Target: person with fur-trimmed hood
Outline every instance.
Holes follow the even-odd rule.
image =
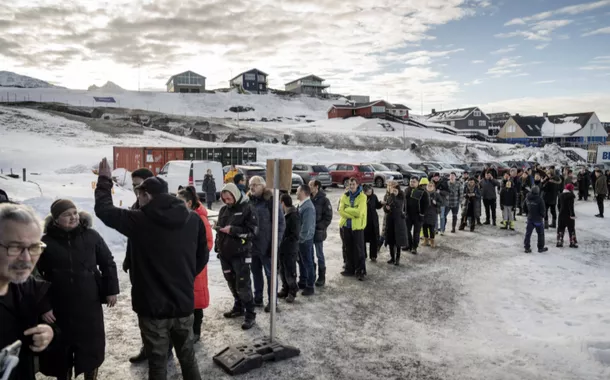
[[[459,230],[463,231],[465,228],[468,222],[470,222],[470,231],[475,232],[475,226],[477,223],[477,217],[480,216],[481,210],[481,194],[479,188],[476,184],[476,180],[471,177],[466,185],[465,185],[463,194],[464,198],[464,202],[462,208],[462,218]]]
[[[504,186],[500,192],[500,206],[502,211],[503,219],[501,223],[503,229],[507,229],[514,230],[514,217],[518,199],[518,192],[512,181],[513,180],[507,180],[504,184]]]
[[[389,186],[389,194],[383,206],[386,222],[384,226],[386,241],[389,246],[390,256],[389,264],[400,265],[401,248],[408,244],[407,232],[406,228],[404,207],[405,195],[396,181],[391,181]]]
[[[405,193],[405,207],[407,234],[408,243],[406,249],[408,251],[415,255],[419,252],[417,250],[420,240],[420,234],[425,214],[430,202],[428,194],[425,189],[429,181],[425,176],[420,180],[414,176],[410,180],[410,186]]]
[[[74,378],[84,373],[87,380],[96,380],[98,369],[105,360],[105,334],[102,304],[106,302],[110,308],[115,306],[119,292],[119,287],[116,264],[112,254],[101,236],[93,228],[92,216],[84,211],[79,212],[72,201],[65,199],[58,199],[51,206],[51,213],[45,220],[45,232],[42,241],[48,246],[38,262],[38,270],[43,279],[51,283],[50,295],[52,309],[43,315],[44,322],[57,324],[61,331],[61,336],[58,340],[56,349],[48,352],[40,358],[40,369],[43,374],[61,379],[70,379],[74,371]]]
[[[342,230],[341,235],[343,243],[346,262],[345,270],[341,274],[349,277],[354,276],[360,281],[364,281],[366,276],[366,261],[364,251],[364,232],[367,222],[367,198],[358,182],[357,178],[350,178],[348,191],[345,192],[340,199],[339,210],[340,219],[339,224]]]
[[[426,185],[426,189],[429,199],[429,204],[424,215],[423,224],[424,246],[429,246],[435,249],[435,224],[438,219],[438,215],[441,213],[443,201],[441,194],[437,191],[434,180]]]
[[[563,247],[565,230],[567,227],[568,231],[570,244],[570,248],[578,248],[575,230],[575,221],[576,217],[574,207],[576,197],[574,193],[574,185],[571,183],[567,183],[562,193],[559,195],[558,204],[559,211],[558,216],[557,239],[557,247]]]
[[[364,185],[363,190],[367,198],[367,223],[364,231],[365,249],[365,258],[367,255],[367,243],[370,247],[368,256],[370,260],[374,262],[377,260],[378,252],[378,246],[380,235],[379,218],[377,210],[382,208],[383,204],[380,202],[371,185]]]

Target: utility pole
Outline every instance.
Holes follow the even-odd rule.
[[[138,92],[140,92],[140,66],[141,66],[139,62],[138,67]]]

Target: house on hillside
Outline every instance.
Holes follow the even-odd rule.
[[[230,87],[239,89],[244,90],[251,93],[262,94],[267,92],[268,74],[265,73],[255,68],[248,71],[242,73],[230,80]]]
[[[394,116],[403,119],[407,119],[409,118],[409,114],[410,108],[402,104],[393,104],[388,110],[389,113]]]
[[[192,71],[186,71],[179,74],[174,75],[170,77],[166,84],[167,92],[182,93],[199,93],[205,91],[205,83],[206,77],[203,76]]]
[[[488,116],[477,107],[466,108],[441,111],[432,110],[431,114],[425,116],[425,121],[431,123],[448,125],[456,130],[458,135],[481,141],[495,141],[494,137],[488,135],[488,125],[490,120]]]
[[[352,102],[359,103],[368,103],[370,102],[370,98],[369,96],[353,95],[348,95],[346,98]]]
[[[490,119],[488,126],[488,134],[491,136],[496,136],[501,128],[504,126],[511,116],[511,114],[507,112],[501,112],[499,113],[488,113],[487,115]]]
[[[328,119],[337,118],[345,118],[358,116],[368,118],[381,118],[385,119],[387,110],[392,108],[393,105],[383,100],[379,100],[371,102],[365,103],[339,104],[331,106],[328,112]]]
[[[608,137],[607,133],[595,112],[587,112],[573,114],[551,115],[550,116],[546,113],[541,117],[534,116],[522,117],[517,114],[509,119],[509,120],[500,130],[497,137],[502,140],[509,143],[521,143],[530,146],[542,146],[548,143],[555,143],[562,147],[583,147],[587,148],[591,145],[605,144]]]
[[[324,79],[314,75],[309,75],[285,84],[285,91],[300,94],[305,94],[313,96],[326,96],[327,94],[326,89],[331,86],[324,84]]]

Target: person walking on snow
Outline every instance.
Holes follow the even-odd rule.
[[[445,208],[445,213],[444,224],[441,229],[444,233],[447,221],[447,217],[451,211],[452,215],[452,227],[451,232],[455,233],[456,231],[460,202],[462,198],[463,184],[457,181],[457,177],[455,173],[451,173],[450,178],[448,183],[449,193],[447,197],[447,202]]]
[[[594,187],[595,195],[597,202],[599,213],[600,214],[594,215],[599,218],[604,218],[604,201],[609,192],[608,189],[607,179],[600,169],[595,170],[596,179],[597,177]]]
[[[591,183],[591,176],[588,170],[584,167],[582,167],[578,175],[577,174],[578,194],[579,194],[578,198],[579,202],[581,200],[587,201],[589,196],[589,190]]]
[[[297,283],[297,264],[299,253],[299,238],[301,230],[301,226],[299,214],[297,210],[293,205],[292,198],[288,193],[281,196],[281,203],[284,210],[285,223],[286,227],[279,249],[279,271],[282,284],[282,288],[278,294],[278,298],[285,299],[287,303],[293,303],[297,295],[299,289]]]
[[[305,286],[302,296],[312,296],[315,292],[314,285],[315,285],[314,252],[313,242],[315,233],[316,211],[311,199],[311,192],[308,185],[302,184],[297,191],[297,197],[300,203],[297,208],[300,219],[299,247],[300,261],[300,280]]]
[[[405,195],[400,188],[400,185],[393,180],[389,195],[383,209],[386,216],[385,231],[386,241],[389,246],[390,256],[389,264],[400,265],[401,247],[407,246],[408,243],[404,209]]]
[[[428,194],[425,189],[425,187],[429,182],[427,178],[423,177],[419,182],[419,187],[418,185],[418,177],[411,177],[410,182],[410,186],[405,195],[405,209],[407,233],[407,245],[406,249],[416,256],[419,244],[422,225],[424,216],[426,212],[427,208],[430,203]]]
[[[530,191],[533,186],[533,179],[527,172],[523,172],[521,179],[521,194],[519,203],[520,209],[519,216],[523,215],[528,213],[526,202],[527,195]]]
[[[201,332],[201,328],[203,320],[203,309],[206,309],[209,305],[208,273],[207,266],[195,277],[194,286],[194,294],[195,300],[193,330],[195,343],[200,340]],[[209,251],[212,251],[214,240],[210,223],[208,217],[208,213],[206,209],[200,201],[194,186],[189,186],[186,188],[178,191],[177,197],[183,201],[189,210],[193,210],[198,214],[205,226],[207,246]]]
[[[202,186],[202,190],[205,194],[205,198],[208,210],[212,210],[212,205],[216,199],[216,192],[217,192],[215,179],[213,176],[211,169],[207,169],[207,172],[204,178]]]
[[[258,219],[256,211],[234,183],[224,185],[220,195],[224,205],[220,210],[215,228],[217,232],[214,248],[218,255],[223,273],[234,299],[234,305],[232,310],[223,314],[225,318],[231,319],[246,316],[241,328],[247,330],[252,328],[255,324],[256,316],[253,300],[250,273],[250,266],[252,262],[252,247],[253,241],[258,232]]]
[[[462,209],[462,218],[459,230],[464,230],[468,222],[470,222],[470,231],[473,232],[475,231],[475,226],[477,217],[480,213],[480,201],[481,197],[479,187],[477,186],[474,178],[470,178],[464,189],[464,203]]]
[[[440,213],[435,224],[435,232],[443,235],[445,231],[446,219],[446,205],[448,201],[449,191],[448,181],[446,177],[441,178],[438,172],[434,174],[432,179],[439,197],[438,197],[440,202],[438,206]]]
[[[340,200],[339,213],[341,217],[339,224],[342,230],[343,245],[345,250],[346,260],[346,265],[345,270],[340,273],[344,276],[356,276],[360,281],[364,281],[366,274],[366,264],[364,252],[364,231],[367,221],[367,199],[360,186],[355,178],[349,179],[349,190],[344,193]]]
[[[333,208],[331,203],[326,194],[322,188],[322,183],[318,180],[312,180],[309,184],[311,191],[311,198],[316,211],[316,225],[314,237],[314,245],[317,261],[318,278],[317,279],[315,285],[320,287],[325,285],[326,271],[324,249],[324,242],[327,238],[327,230],[332,221],[333,213]]]
[[[379,230],[379,217],[377,211],[383,207],[382,203],[380,202],[371,185],[364,185],[363,187],[365,195],[367,196],[367,220],[366,227],[364,231],[365,247],[365,258],[367,255],[367,251],[366,246],[369,245],[369,259],[374,262],[377,260],[378,252],[378,245],[380,233]]]
[[[437,192],[434,181],[427,184],[426,190],[429,198],[429,204],[426,210],[423,221],[424,246],[429,246],[435,249],[435,230],[434,226],[436,221],[438,220],[438,216],[441,211],[442,199],[441,195]]]
[[[531,235],[535,229],[538,237],[537,247],[540,254],[549,250],[545,245],[544,219],[546,207],[544,201],[540,195],[540,189],[538,186],[534,186],[531,190],[526,199],[528,211],[526,230],[524,242],[525,253],[531,253]]]
[[[552,228],[556,228],[556,221],[557,217],[556,210],[557,199],[559,192],[561,188],[561,180],[551,169],[547,172],[547,176],[542,180],[542,184],[541,191],[543,199],[545,203],[545,218],[544,225],[545,229]],[[552,216],[552,221],[549,225],[549,209]]]
[[[484,223],[486,225],[490,225],[490,213],[491,215],[492,226],[496,226],[496,208],[497,194],[496,189],[500,189],[501,185],[493,176],[491,171],[487,171],[485,178],[480,182],[481,194],[485,209],[485,213],[486,219]]]
[[[516,187],[513,186],[513,182],[511,180],[507,180],[504,187],[500,192],[500,205],[502,212],[503,218],[502,223],[502,229],[509,229],[514,231],[514,222],[515,212],[517,204],[518,198],[518,193]]]
[[[575,229],[575,221],[576,217],[574,207],[576,197],[574,194],[574,186],[572,183],[568,183],[563,191],[559,196],[558,204],[559,208],[557,234],[557,247],[563,247],[565,229],[567,228],[569,236],[570,248],[578,248]]]

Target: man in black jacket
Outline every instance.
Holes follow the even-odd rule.
[[[578,190],[578,200],[583,200],[587,201],[589,196],[589,189],[591,185],[591,174],[587,169],[583,167],[580,171],[577,176]]]
[[[428,194],[424,188],[430,182],[424,176],[419,183],[417,177],[413,176],[410,180],[410,188],[406,190],[405,197],[405,207],[408,245],[406,250],[411,252],[413,254],[417,254],[417,249],[419,244],[421,228],[422,227],[423,219],[430,201]]]
[[[500,183],[494,178],[491,169],[485,173],[485,179],[481,181],[480,185],[481,191],[481,195],[485,209],[486,219],[484,223],[486,225],[490,225],[490,213],[493,226],[496,226],[496,214],[497,194],[497,190],[501,187]]]
[[[184,379],[195,380],[201,379],[194,353],[193,340],[194,279],[206,266],[209,256],[205,228],[200,217],[186,208],[183,201],[168,194],[167,183],[161,179],[154,177],[146,179],[137,189],[140,210],[125,210],[114,206],[111,192],[113,185],[110,168],[105,158],[99,165],[99,177],[95,194],[95,212],[99,219],[131,240],[132,252],[131,261],[132,301],[133,310],[138,314],[139,324],[149,364],[149,380],[167,379],[167,354],[171,339],[179,359]]]
[[[39,324],[40,316],[52,309],[47,293],[51,284],[36,280],[30,276],[44,249],[44,245],[41,241],[42,226],[35,212],[28,206],[5,203],[0,205],[0,350],[17,341],[22,341],[22,346],[20,350],[18,366],[13,369],[8,379],[15,380],[35,380],[35,374],[34,355],[45,350],[54,338],[54,332],[51,326],[44,324]],[[0,377],[5,369],[0,365]]]
[[[526,200],[528,212],[528,216],[524,243],[525,253],[531,253],[531,236],[535,228],[538,238],[538,252],[541,253],[549,250],[545,247],[544,232],[544,227],[543,222],[546,209],[544,201],[540,195],[540,190],[538,186],[534,186],[528,194]]]
[[[554,175],[553,171],[549,170],[547,176],[543,179],[542,184],[542,196],[546,207],[545,212],[544,225],[545,229],[552,228],[556,228],[556,221],[557,217],[556,210],[557,198],[559,194],[561,187],[561,179],[556,175]],[[549,226],[549,209],[552,216],[552,222]]]
[[[288,193],[281,196],[281,203],[284,210],[286,226],[280,247],[279,254],[279,270],[282,283],[282,288],[278,295],[279,298],[285,298],[287,303],[293,303],[296,297],[298,291],[296,267],[299,254],[299,238],[301,227],[299,214],[297,210],[293,205],[292,199]]]
[[[332,206],[324,191],[323,192],[321,182],[317,180],[309,181],[309,185],[311,190],[311,198],[316,211],[316,225],[314,237],[314,246],[317,258],[318,276],[317,280],[315,283],[316,286],[320,287],[325,285],[325,280],[326,270],[323,244],[327,237],[327,230],[332,221],[333,213]]]
[[[575,199],[576,198],[573,192],[575,186],[571,183],[567,183],[564,190],[559,196],[559,201],[558,203],[559,209],[557,235],[557,247],[563,247],[565,230],[567,227],[569,235],[570,248],[578,248],[575,230],[575,219],[576,219],[574,207]]]
[[[216,226],[217,233],[215,244],[215,250],[219,253],[219,257],[224,276],[234,298],[234,305],[232,310],[223,314],[225,318],[237,318],[245,315],[245,320],[242,325],[242,329],[247,330],[254,326],[256,317],[250,278],[250,268],[252,261],[252,248],[254,240],[259,231],[258,216],[253,206],[249,203],[247,198],[235,184],[228,184],[221,190],[221,197],[225,205],[221,208]]]

